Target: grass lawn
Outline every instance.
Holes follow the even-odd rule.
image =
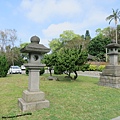
[[[23,116],[16,118],[12,118],[12,120],[64,120],[109,120],[118,116],[120,116],[120,89],[111,88],[107,87],[99,86],[97,84],[99,80],[98,78],[87,77],[83,76],[79,76],[76,81],[70,81],[66,78],[63,77],[65,76],[59,76],[59,81],[50,81],[46,79],[48,75],[49,74],[45,74],[45,75],[40,77],[41,81],[40,82],[40,90],[44,92],[45,92],[46,97],[45,98],[50,101],[50,106],[51,107],[40,110],[32,112],[32,115],[28,116]],[[22,98],[22,91],[27,89],[28,83],[28,76],[24,75],[15,74],[13,75],[8,75],[8,76],[4,78],[0,78],[0,119],[4,116],[11,116],[21,114],[23,114],[20,110],[17,104],[18,98]]]

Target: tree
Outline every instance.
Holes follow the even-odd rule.
[[[52,70],[55,65],[56,65],[57,61],[57,53],[53,53],[49,54],[45,54],[42,60],[42,63],[46,64],[47,67],[49,67],[50,76],[52,76]]]
[[[115,39],[115,29],[112,27],[107,27],[103,29],[98,28],[96,31],[97,36],[103,36],[107,38],[108,37],[110,39]]]
[[[29,57],[28,53],[21,53],[21,56],[23,60],[23,63],[21,64],[28,62]],[[23,43],[21,44],[20,45],[20,50],[29,44],[30,43]]]
[[[105,35],[99,34],[101,35],[98,35],[89,42],[88,49],[88,53],[91,55],[96,56],[97,60],[100,61],[98,60],[105,61],[105,57],[106,49],[105,50],[107,43],[108,45],[111,41],[111,39],[108,39],[110,38],[103,36]]]
[[[85,36],[85,40],[90,40],[91,38],[89,31],[90,30],[86,30]]]
[[[60,38],[53,38],[55,39],[51,39],[53,40],[49,42],[49,45],[52,51],[52,52],[56,52],[57,51],[61,48],[62,44],[59,39]]]
[[[71,40],[66,42],[66,43],[63,48],[78,48],[79,50],[79,46],[82,45],[82,50],[87,50],[87,47],[89,43],[89,40],[84,40],[83,37],[79,36],[75,37]]]
[[[0,77],[6,77],[6,76],[8,72],[9,67],[8,64],[7,60],[5,56],[6,55],[0,55]]]
[[[54,38],[51,42],[50,40],[49,45],[53,53],[54,52],[58,51],[63,47],[64,47],[68,41],[73,40],[73,38],[80,37],[80,35],[76,34],[71,30],[68,30],[64,31],[62,32],[64,33],[60,34],[59,38]]]
[[[118,36],[118,38],[117,36],[118,40],[118,44],[120,44],[120,25],[117,25],[117,30],[118,34],[117,32]]]
[[[57,59],[56,66],[58,70],[65,73],[71,78],[73,77],[70,76],[73,71],[75,74],[74,78],[73,78],[75,81],[78,76],[77,73],[78,70],[83,70],[84,66],[86,66],[87,58],[88,55],[86,51],[82,51],[82,45],[80,45],[79,48],[74,48],[68,49],[70,48],[64,48],[63,50],[58,53]]]
[[[9,52],[11,57],[8,57],[11,59],[12,63],[13,66],[14,64],[14,58],[15,54],[13,49],[11,49],[15,47],[15,42],[17,39],[16,31],[17,32],[14,28],[13,30],[11,29],[7,29],[5,30],[0,30],[0,44],[1,44],[0,48],[0,52],[5,53],[3,54],[8,53],[5,51],[9,49]]]
[[[112,8],[113,14],[109,15],[106,19],[107,20],[109,20],[109,25],[113,19],[115,21],[116,31],[116,44],[117,42],[117,27],[118,19],[120,22],[120,12],[118,8],[116,11],[113,9]]]

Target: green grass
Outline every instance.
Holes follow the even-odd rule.
[[[111,88],[107,87],[99,86],[97,84],[99,80],[98,78],[87,77],[83,76],[79,76],[77,80],[75,81],[71,81],[66,78],[63,77],[65,76],[58,76],[60,81],[50,81],[46,79],[48,75],[48,74],[45,75],[40,77],[40,90],[44,92],[45,92],[46,97],[45,98],[50,101],[50,106],[51,107],[40,110],[32,112],[32,116],[24,116],[16,118],[12,118],[12,120],[42,120],[109,120],[115,117],[120,116],[120,89]],[[23,90],[27,89],[28,83],[28,76],[24,75],[8,75],[8,77],[2,78],[0,78],[0,119],[4,116],[10,116],[19,114],[23,114],[20,110],[17,104],[18,100],[18,98],[21,98]]]

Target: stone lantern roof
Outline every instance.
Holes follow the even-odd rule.
[[[50,50],[50,49],[46,47],[42,44],[39,44],[40,40],[40,38],[36,36],[32,36],[34,37],[31,37],[30,41],[32,42],[30,43],[19,51],[23,52],[21,53],[37,53],[44,54],[49,52]]]
[[[119,48],[120,46],[120,45],[115,42],[115,40],[112,40],[111,43],[106,46],[106,48],[110,48],[108,49],[115,48]]]

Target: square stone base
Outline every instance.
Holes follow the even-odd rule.
[[[120,88],[120,76],[110,76],[106,75],[108,76],[104,75],[101,74],[100,76],[99,85],[104,86],[106,86],[116,88]]]
[[[22,97],[24,101],[29,102],[43,101],[45,100],[45,96],[44,92],[41,91],[37,92],[31,92],[27,90],[24,90],[23,93]]]
[[[44,92],[41,91],[37,92],[31,92],[27,90],[26,90],[22,92],[24,93],[23,94],[22,98],[19,98],[18,100],[18,104],[20,108],[23,112],[28,111],[40,110],[40,109],[49,107],[49,101],[47,100],[45,100],[45,96]]]

